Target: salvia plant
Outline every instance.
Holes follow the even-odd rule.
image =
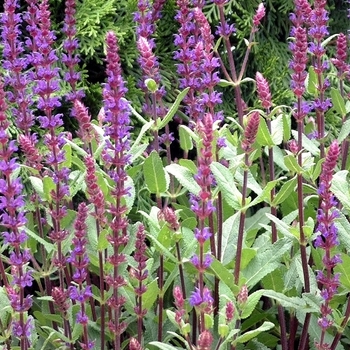
[[[350,301],[350,212],[349,159],[350,67],[347,61],[349,37],[347,33],[329,34],[329,14],[326,0],[294,0],[294,10],[290,15],[289,62],[291,102],[285,105],[276,105],[268,81],[260,71],[247,77],[252,51],[257,42],[257,34],[266,23],[265,4],[259,4],[250,18],[250,35],[239,45],[234,47],[236,29],[227,0],[177,0],[176,7],[173,62],[177,80],[165,83],[162,61],[157,56],[157,23],[162,16],[165,0],[138,0],[133,18],[140,73],[137,84],[144,105],[127,100],[127,78],[123,71],[117,34],[107,28],[105,35],[105,82],[102,87],[102,107],[97,115],[91,115],[85,101],[77,36],[77,3],[73,0],[66,0],[63,25],[59,32],[64,38],[62,45],[57,45],[57,34],[52,27],[49,0],[27,0],[20,4],[17,0],[5,0],[1,17],[2,71],[0,82],[0,348],[4,350],[86,349],[187,350],[291,349],[340,350],[350,348]],[[207,5],[214,9],[219,20],[217,28],[211,26],[205,14]],[[233,96],[229,114],[223,107],[222,91]],[[74,120],[75,129],[67,128],[67,120]],[[248,104],[243,91],[251,91]]]

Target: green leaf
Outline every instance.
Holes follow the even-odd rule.
[[[44,247],[48,254],[50,254],[54,249],[54,245],[46,241],[34,232],[30,230],[26,227],[24,227],[24,229],[27,235],[33,238]]]
[[[222,250],[222,261],[223,265],[227,265],[234,259],[236,255],[238,231],[239,225],[240,212],[238,212],[226,219],[223,224],[222,245],[221,252]]]
[[[185,129],[183,125],[180,125],[179,129],[179,133],[180,145],[181,149],[185,151],[188,151],[193,149],[193,144],[192,139],[189,134]]]
[[[72,149],[70,145],[69,144],[65,144],[62,149],[64,152],[64,157],[65,161],[60,164],[60,167],[65,167],[69,168],[71,167],[72,159]]]
[[[241,265],[241,269],[247,268],[246,267],[252,259],[256,256],[257,252],[256,249],[252,248],[243,248],[242,250]]]
[[[261,116],[260,115],[260,120],[259,127],[257,135],[256,140],[260,146],[266,146],[271,147],[275,145],[271,135],[268,129],[265,119]]]
[[[350,210],[349,195],[349,186],[347,178],[348,174],[348,170],[343,170],[334,174],[332,180],[331,190],[333,193],[341,203],[345,209],[349,211]]]
[[[347,253],[350,253],[350,224],[348,220],[344,214],[343,213],[339,213],[339,217],[335,220],[335,224],[338,229],[338,234],[340,241],[341,244],[345,246]]]
[[[350,261],[350,257],[346,254],[342,253],[341,256],[342,263],[337,265],[334,269],[335,273],[340,273],[340,282],[341,286],[345,288],[349,293],[350,289],[350,271],[349,267]]]
[[[98,237],[97,250],[101,252],[108,248],[109,243],[107,239],[107,235],[109,234],[108,230],[104,229],[102,230],[101,230]]]
[[[287,168],[294,173],[301,174],[302,174],[303,170],[299,165],[297,161],[297,160],[294,155],[288,155],[284,157],[284,163]]]
[[[261,279],[269,273],[273,271],[280,266],[280,258],[291,248],[292,244],[290,240],[282,238],[272,245],[267,249],[263,251],[258,251],[256,255],[247,267],[247,268],[243,270],[243,275],[247,280],[246,285],[247,283],[248,288],[255,286]]]
[[[277,228],[281,234],[282,234],[290,239],[296,239],[296,237],[292,234],[290,230],[290,226],[288,224],[274,216],[269,213],[266,213],[266,215],[271,221],[275,223]]]
[[[344,122],[346,123],[343,123],[337,138],[338,142],[339,143],[340,143],[346,139],[349,136],[350,132],[350,119],[349,119]]]
[[[187,168],[182,166],[178,164],[173,163],[165,167],[165,170],[170,174],[174,176],[182,186],[190,192],[196,195],[198,195],[200,191],[200,187],[194,179],[192,173]]]
[[[272,203],[272,206],[276,206],[275,207],[289,197],[289,196],[294,190],[297,182],[297,178],[295,177],[287,181],[283,184],[281,188],[276,195]]]
[[[251,315],[259,301],[264,292],[263,290],[259,290],[249,295],[246,303],[243,308],[241,316],[241,320],[242,319],[248,318]]]
[[[147,285],[147,289],[145,293],[142,296],[142,308],[148,310],[153,306],[155,301],[156,301],[159,294],[158,286],[158,282],[157,280],[153,280],[150,284]]]
[[[148,130],[153,126],[154,122],[152,119],[151,121],[147,122],[143,125],[141,129],[138,133],[136,140],[132,143],[132,145],[129,152],[133,154],[136,147],[138,147],[143,137]]]
[[[144,162],[143,168],[145,183],[151,193],[155,193],[158,197],[162,193],[167,191],[169,185],[167,182],[164,167],[163,169],[163,164],[161,159],[156,151],[152,151],[148,158]]]
[[[187,159],[180,159],[179,161],[179,165],[183,166],[190,170],[192,174],[196,174],[198,171],[196,164],[191,160]]]
[[[261,333],[269,330],[275,327],[275,325],[271,322],[269,322],[265,321],[262,325],[254,330],[246,332],[242,335],[237,337],[233,343],[235,344],[240,343],[244,343],[256,337]]]
[[[302,141],[303,147],[313,155],[315,156],[319,156],[320,152],[319,147],[319,143],[318,141],[314,139],[310,140],[305,134],[302,134]],[[298,133],[296,130],[292,130],[292,134],[296,141],[298,141]]]
[[[283,276],[284,276],[286,272],[286,268],[282,265],[281,268],[277,269],[274,271],[265,276],[262,280],[262,284],[265,290],[266,289],[271,289],[277,292],[283,292],[284,288],[284,283]]]
[[[283,119],[282,115],[278,115],[277,118],[271,121],[271,135],[274,145],[278,145],[282,143],[283,139],[283,134],[284,136],[283,129],[284,125],[283,124]]]
[[[53,192],[56,188],[56,185],[51,177],[47,176],[44,176],[42,180],[43,180],[43,188],[45,199],[50,203],[52,202],[51,193],[52,190]]]
[[[211,264],[209,269],[214,272],[215,276],[217,276],[221,282],[225,283],[230,289],[234,294],[236,294],[240,291],[238,286],[234,284],[233,275],[229,270],[225,268],[223,264],[216,259],[214,257],[212,264]]]
[[[318,93],[317,86],[317,76],[316,74],[313,66],[310,66],[308,72],[307,79],[306,77],[306,82],[307,92],[313,95],[315,95]]]
[[[157,126],[157,130],[159,130],[166,126],[167,125],[173,117],[177,111],[179,106],[181,102],[184,98],[188,92],[190,88],[188,87],[182,91],[180,92],[175,101],[168,111],[167,113],[161,121]]]
[[[263,295],[275,300],[279,302],[283,307],[296,309],[297,310],[306,307],[306,303],[302,298],[298,297],[290,297],[286,295],[283,293],[277,292],[273,290],[263,290]]]
[[[241,203],[242,199],[241,194],[236,187],[234,178],[231,172],[228,168],[221,164],[217,162],[213,162],[210,166],[216,181],[222,193],[223,197],[226,201],[233,209],[238,210],[241,208]]]
[[[180,348],[170,345],[169,345],[165,343],[156,341],[153,341],[148,344],[155,346],[160,349],[163,350],[178,350],[183,349],[182,347]]]
[[[39,178],[34,176],[29,176],[29,179],[33,188],[40,198],[40,199],[45,200],[46,196],[45,196],[43,183],[42,179]]]
[[[284,114],[283,117],[283,141],[286,142],[290,140],[291,130],[291,118],[290,114]]]
[[[333,86],[331,89],[331,94],[332,104],[338,114],[340,114],[341,117],[343,117],[346,115],[346,111],[344,99],[341,95],[339,89],[335,89]]]

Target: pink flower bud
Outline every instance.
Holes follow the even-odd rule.
[[[264,18],[265,14],[265,8],[263,4],[264,3],[260,3],[256,12],[256,13],[253,18],[253,22],[254,26],[258,26],[259,25],[261,20]]]

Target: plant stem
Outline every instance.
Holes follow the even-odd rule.
[[[247,193],[248,172],[249,162],[249,155],[246,151],[245,156],[245,167],[243,177],[242,200],[240,217],[237,244],[236,258],[234,272],[234,281],[237,286],[239,283],[239,278],[241,263],[243,244],[244,231],[245,217],[246,215],[244,207],[245,207],[245,200]]]

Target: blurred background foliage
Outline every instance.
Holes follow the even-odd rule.
[[[77,34],[80,45],[81,69],[83,73],[82,85],[86,93],[85,103],[90,109],[91,114],[96,117],[101,107],[102,95],[102,85],[105,80],[105,35],[108,30],[114,30],[119,40],[120,52],[123,68],[129,91],[128,96],[136,109],[140,110],[143,98],[142,92],[137,88],[140,77],[140,70],[137,61],[138,54],[136,48],[135,25],[133,14],[137,9],[137,0],[77,0]],[[245,76],[254,78],[256,71],[260,71],[269,82],[273,98],[273,102],[277,105],[290,103],[293,98],[289,89],[289,72],[288,65],[290,58],[290,53],[288,49],[288,40],[290,28],[289,14],[293,11],[293,0],[268,0],[264,3],[266,8],[266,15],[255,38],[256,43],[252,50]],[[176,63],[173,59],[173,53],[176,48],[173,43],[173,36],[176,32],[178,25],[174,18],[176,11],[176,0],[166,0],[161,19],[159,20],[155,37],[156,45],[156,54],[160,63],[163,82],[167,90],[166,100],[170,102],[175,100],[177,86]],[[252,18],[261,0],[232,0],[224,7],[229,23],[234,23],[237,30],[236,34],[232,39],[232,44],[235,48],[236,65],[239,70],[246,48],[243,38],[249,38]],[[346,0],[329,0],[327,5],[330,12],[330,20],[329,25],[331,33],[346,32],[348,27],[347,10],[348,5]],[[64,17],[64,0],[50,0],[50,7],[52,14],[52,24],[57,34],[58,45],[62,44],[63,37],[61,33]],[[233,91],[227,87],[224,91],[224,101],[223,108],[227,115],[235,116],[235,105],[233,99]],[[218,23],[218,12],[215,5],[209,0],[204,9],[208,19],[213,28],[213,34]],[[242,86],[243,96],[248,106],[253,106],[256,100],[253,83]],[[21,0],[21,8],[25,9],[25,0]]]

